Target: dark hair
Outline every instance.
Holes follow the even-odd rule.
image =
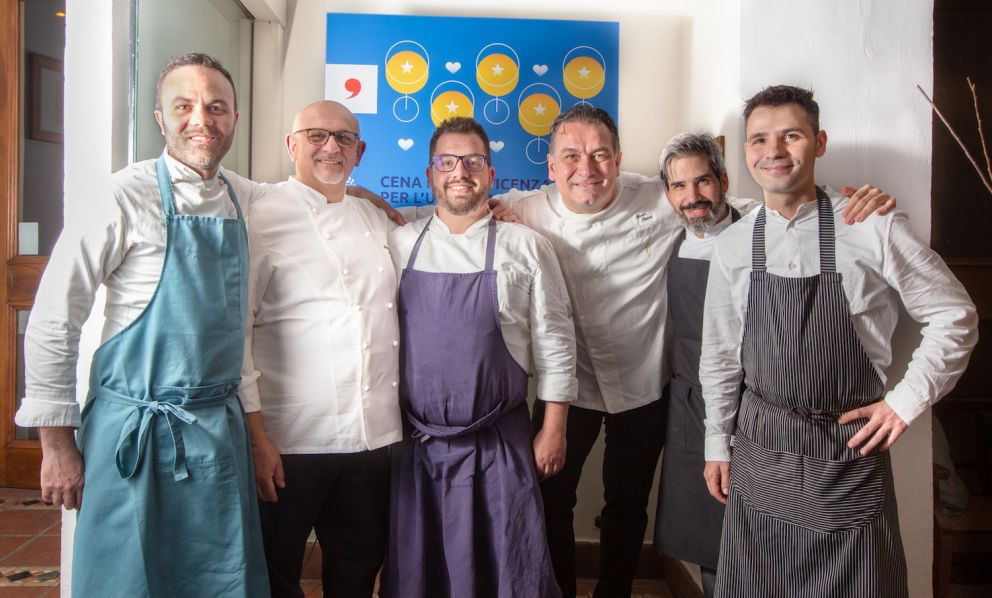
[[[231,86],[234,99],[234,109],[237,110],[237,94],[235,85],[232,77],[228,70],[217,59],[202,53],[188,53],[180,56],[172,57],[159,73],[156,86],[155,109],[162,110],[161,99],[161,89],[163,81],[168,74],[179,68],[187,66],[199,66],[216,70],[220,73],[227,79]]]
[[[484,147],[484,155],[491,166],[491,154],[488,135],[483,127],[471,117],[452,117],[441,122],[432,135],[429,145],[429,160],[433,158],[438,139],[446,133],[476,135],[482,140]]]
[[[613,139],[613,146],[614,152],[619,152],[620,148],[619,134],[616,123],[607,111],[587,104],[577,104],[559,114],[551,125],[550,132],[551,143],[553,147],[555,137],[559,128],[564,124],[571,122],[576,122],[594,124],[602,124],[610,132]]]
[[[669,188],[670,183],[668,171],[671,162],[679,158],[689,156],[700,156],[706,158],[713,173],[720,179],[727,172],[723,154],[723,150],[712,135],[708,133],[695,134],[684,133],[675,136],[666,145],[659,159],[660,175],[665,187]]]
[[[812,127],[814,135],[819,132],[819,106],[813,99],[813,91],[793,86],[783,85],[768,86],[756,94],[746,102],[743,114],[746,125],[751,113],[757,108],[763,106],[775,107],[787,104],[795,104],[801,107],[806,111],[808,120]]]

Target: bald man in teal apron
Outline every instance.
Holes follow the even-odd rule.
[[[157,160],[138,163],[114,175],[114,204],[101,207],[87,225],[68,224],[39,290],[39,311],[32,316],[26,358],[33,375],[19,419],[40,424],[43,449],[42,497],[68,508],[79,507],[73,554],[72,589],[75,596],[230,597],[268,596],[247,430],[237,393],[244,339],[248,253],[245,225],[235,186],[250,192],[247,181],[219,172],[218,163],[230,146],[237,117],[233,83],[221,65],[208,56],[195,54],[173,59],[160,76],[156,115],[166,139],[166,150]],[[93,357],[88,398],[82,411],[77,453],[67,441],[72,429],[71,406],[53,401],[45,377],[58,378],[57,351],[45,331],[62,326],[76,334],[92,303],[92,294],[101,283],[108,288],[106,339]],[[64,423],[53,404],[70,414]],[[59,322],[59,304],[69,316]]]

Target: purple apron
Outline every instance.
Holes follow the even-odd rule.
[[[494,258],[496,221],[489,222],[485,271],[474,273],[431,273],[413,269],[430,222],[418,238],[401,279],[399,293],[401,344],[401,400],[407,424],[403,441],[392,449],[391,532],[381,591],[383,598],[559,597],[546,542],[544,517],[537,479],[526,400],[528,375],[508,352],[500,327]]]

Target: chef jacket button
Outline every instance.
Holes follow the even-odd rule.
[[[324,238],[328,240],[332,239],[331,238],[331,234],[329,232],[325,232],[324,234]]]
[[[355,305],[355,310],[359,312],[363,311],[362,310],[362,306],[360,305]]]
[[[364,234],[365,237],[369,237],[370,236],[370,232],[369,231],[365,231]]]
[[[314,214],[317,214],[318,212],[317,208],[311,208],[311,212]]]
[[[399,345],[399,341],[398,340],[394,340],[392,343],[393,346],[396,347]]]
[[[796,264],[794,262],[790,262],[788,265],[788,269],[792,270],[796,268]]]
[[[348,269],[344,269],[343,268],[342,273],[344,276],[348,276],[350,273]]]
[[[378,272],[381,273],[384,271],[384,268],[380,266],[380,267],[377,268]]]
[[[178,182],[178,178],[176,177],[170,177],[171,182],[174,184]]]
[[[365,385],[363,388],[365,392],[368,392],[370,390],[370,386],[369,385]]]
[[[398,386],[398,382],[396,381],[394,381],[391,383],[393,388],[399,387]]]
[[[366,342],[362,344],[363,349],[368,349],[369,345],[370,344]]]
[[[395,305],[391,302],[390,302],[388,303],[387,304],[387,309],[392,309],[394,306]]]

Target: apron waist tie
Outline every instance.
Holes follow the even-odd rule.
[[[410,434],[412,438],[419,438],[423,443],[432,438],[451,439],[478,431],[491,425],[502,416],[521,408],[526,408],[526,400],[504,412],[505,401],[501,401],[493,410],[466,426],[456,426],[440,424],[433,424],[422,421],[411,412],[405,403],[402,410],[406,419],[415,430]]]
[[[760,395],[752,390],[748,389],[751,396],[762,404],[776,410],[784,411],[786,416],[792,419],[802,420],[810,422],[834,422],[847,410],[824,410],[802,406],[786,407],[774,404],[766,400]]]
[[[104,387],[98,389],[91,397],[135,407],[123,425],[116,447],[116,466],[122,478],[130,479],[137,473],[141,466],[148,441],[148,434],[153,420],[157,415],[164,415],[169,425],[174,450],[173,471],[175,481],[182,481],[189,477],[186,461],[185,447],[180,423],[195,424],[198,420],[190,411],[222,404],[232,397],[236,397],[237,389],[236,383],[220,394],[196,400],[181,405],[161,400],[148,400],[136,399]],[[168,397],[183,400],[185,397]]]

